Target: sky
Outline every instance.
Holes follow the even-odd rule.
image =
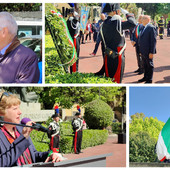
[[[170,116],[170,87],[130,87],[129,94],[129,113],[130,115],[134,115],[136,113],[144,113],[146,117],[151,117],[155,118],[156,117],[161,121],[166,122]]]

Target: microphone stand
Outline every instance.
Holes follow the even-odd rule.
[[[25,127],[29,127],[35,129],[35,128],[36,127],[32,126],[21,124],[14,123],[8,122],[1,120],[0,121],[0,127],[2,123],[3,124],[7,124],[19,126]]]
[[[1,120],[0,121],[0,127],[2,123],[3,124],[7,124],[19,126],[32,128],[33,129],[37,129],[39,131],[47,132],[47,134],[49,130],[48,129],[44,127],[39,124],[33,124],[33,126],[22,124],[20,124],[8,122]]]

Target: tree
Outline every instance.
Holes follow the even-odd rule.
[[[137,118],[138,119],[142,118],[143,120],[145,116],[144,113],[137,113],[133,115],[131,115],[131,119],[133,120]]]
[[[92,101],[85,106],[85,111],[84,118],[86,122],[90,129],[102,129],[108,127],[110,125],[111,125],[113,118],[113,111],[109,105],[103,101],[99,99],[95,99],[97,100]]]
[[[130,134],[132,133],[147,132],[148,132],[149,135],[157,140],[160,132],[164,125],[164,122],[160,121],[156,118],[150,117],[151,118],[147,117],[142,117],[144,116],[143,112],[142,114],[137,114],[138,116],[139,117],[135,116],[137,117],[130,116],[134,118],[132,118],[132,124],[131,122],[129,126]]]
[[[141,7],[145,13],[145,14],[150,15],[153,20],[158,13],[159,4],[157,3],[136,3],[136,5],[138,8]]]
[[[138,9],[135,3],[121,3],[120,6],[124,9],[125,9],[129,12],[134,14],[136,17],[138,14]]]
[[[6,11],[10,12],[17,11],[38,11],[40,10],[40,6],[42,6],[42,4],[40,3],[1,3],[0,6],[0,11]]]
[[[134,134],[134,133],[130,135],[129,146],[130,147],[129,152],[129,156],[130,162],[155,162],[155,161],[157,157],[155,151],[155,147],[157,140],[149,135],[147,132],[141,132]]]
[[[55,103],[58,103],[60,107],[66,108],[70,108],[76,103],[77,103],[82,106],[91,101],[96,99],[100,99],[104,101],[110,105],[113,109],[116,105],[114,104],[122,106],[122,97],[126,92],[126,88],[124,87],[26,87],[28,92],[34,91],[39,97],[39,102],[43,104],[45,110],[46,109],[52,109]],[[16,88],[16,87],[3,87],[7,91],[14,92],[15,94]],[[19,87],[17,87],[17,88],[21,88]]]

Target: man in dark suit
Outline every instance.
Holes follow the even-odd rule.
[[[146,15],[144,15],[142,19],[142,24],[144,25],[144,29],[141,31],[139,39],[139,44],[140,50],[144,64],[144,77],[141,79],[137,81],[139,82],[152,83],[153,73],[154,68],[153,61],[153,57],[155,53],[156,55],[156,28],[151,24],[150,23],[150,16]]]
[[[136,73],[140,74],[139,75],[143,73],[144,71],[142,58],[139,47],[139,41],[138,43],[139,39],[139,35],[142,30],[143,30],[144,26],[142,25],[142,21],[143,15],[140,15],[138,19],[138,23],[137,26],[133,29],[131,38],[131,42],[133,46],[134,48],[135,46],[137,60],[138,68],[135,72]]]

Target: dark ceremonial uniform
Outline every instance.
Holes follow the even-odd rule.
[[[136,22],[134,16],[131,14],[127,14],[127,21],[122,22],[119,15],[114,15],[113,17],[109,16],[107,18],[104,22],[101,28],[101,31],[99,32],[103,33],[102,40],[103,44],[105,44],[105,50],[104,63],[102,69],[97,73],[95,74],[99,75],[103,75],[105,72],[105,76],[108,77],[113,78],[113,81],[119,83],[121,83],[123,77],[125,62],[125,57],[124,53],[125,45],[125,38],[123,34],[123,30],[129,29],[134,27],[136,26]]]
[[[133,30],[131,38],[131,41],[133,41],[137,44],[134,45],[135,47],[137,59],[137,61],[139,73],[142,73],[144,70],[143,62],[139,47],[139,43],[138,40],[139,42],[139,37],[140,33],[144,28],[145,27],[141,24],[138,24]]]
[[[70,73],[75,72],[79,71],[78,70],[79,57],[80,47],[80,25],[78,19],[75,17],[70,17],[67,21],[67,25],[71,36],[73,40],[75,48],[76,48],[77,56],[78,60],[70,67]]]
[[[76,154],[79,154],[81,151],[82,135],[83,124],[83,120],[80,118],[74,118],[72,122],[72,125],[74,133],[74,137],[73,141],[74,151]]]
[[[54,121],[52,122],[51,122],[48,128],[49,128],[50,132],[48,135],[48,136],[50,139],[50,150],[52,150],[54,152],[58,153],[59,151],[59,145],[60,131],[60,127],[58,122]]]
[[[167,37],[169,37],[170,35],[170,20],[167,25]]]
[[[164,21],[163,20],[159,20],[158,22],[159,34],[160,39],[163,39],[164,29]]]

